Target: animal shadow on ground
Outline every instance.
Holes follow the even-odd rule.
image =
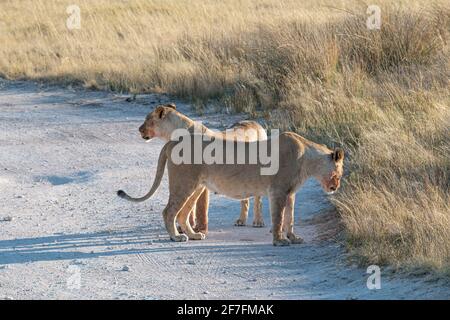
[[[27,263],[33,262],[98,258],[106,256],[127,255],[169,251],[173,252],[178,251],[192,251],[192,254],[204,249],[214,251],[228,251],[231,255],[237,251],[242,251],[244,247],[248,252],[257,247],[266,246],[272,247],[270,243],[264,244],[254,244],[242,243],[242,245],[225,244],[223,245],[209,245],[206,243],[192,242],[188,243],[175,243],[170,241],[168,237],[161,238],[146,227],[141,227],[135,230],[123,230],[103,231],[90,233],[68,234],[61,234],[31,238],[0,240],[0,265]]]

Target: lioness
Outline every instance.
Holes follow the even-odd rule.
[[[221,132],[213,131],[201,124],[193,120],[176,110],[176,105],[174,103],[157,106],[154,111],[148,114],[144,123],[140,126],[139,130],[143,138],[148,141],[153,138],[159,138],[165,141],[169,141],[173,132],[178,129],[186,129],[192,133],[196,130],[212,137],[216,136],[229,138],[248,141],[266,140],[267,136],[266,132],[262,126],[256,122],[252,121],[241,121],[235,124],[229,129]],[[208,215],[209,193],[208,189],[205,189],[198,199],[190,216],[190,223],[197,232],[207,233],[208,225]],[[264,222],[262,215],[262,202],[260,196],[254,197],[254,214],[253,227],[264,227]],[[249,208],[249,199],[245,199],[241,201],[241,211],[239,217],[235,223],[236,226],[245,226],[247,221]]]
[[[205,235],[192,229],[188,216],[198,198],[204,191],[205,187],[211,190],[235,199],[245,199],[252,196],[268,196],[272,221],[273,244],[277,246],[284,246],[293,243],[300,243],[304,241],[293,232],[293,212],[296,192],[308,177],[314,177],[319,181],[326,192],[334,192],[339,188],[342,175],[344,154],[341,149],[330,150],[325,146],[314,143],[294,133],[287,132],[270,138],[267,145],[271,146],[270,140],[279,138],[279,169],[274,175],[261,175],[262,164],[225,164],[228,162],[208,164],[179,163],[173,159],[177,153],[172,150],[181,142],[175,141],[169,141],[163,148],[159,157],[156,177],[150,190],[143,198],[132,198],[120,189],[117,194],[123,198],[134,201],[143,201],[152,196],[159,186],[167,163],[169,179],[169,201],[163,213],[166,228],[172,241],[186,241],[190,239],[204,239]],[[234,141],[234,150],[245,150],[245,160],[250,157],[249,150],[253,150],[254,145],[262,142],[248,142]],[[216,137],[211,141],[202,141],[203,150],[220,138]],[[184,235],[178,232],[176,226],[176,219],[182,228]],[[195,151],[194,139],[190,139],[191,146]],[[286,231],[286,238],[282,232]]]

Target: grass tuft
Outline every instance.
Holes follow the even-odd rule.
[[[23,0],[0,2],[0,75],[12,79],[34,79],[67,84],[78,83],[90,88],[134,92],[164,92],[191,100],[200,111],[209,101],[225,109],[267,117],[273,126],[296,131],[305,136],[331,146],[340,145],[347,150],[346,175],[342,189],[333,200],[343,221],[348,247],[362,263],[389,264],[404,268],[419,269],[450,274],[450,157],[450,121],[449,58],[450,8],[446,1],[380,1],[382,22],[380,31],[366,29],[366,4],[359,1],[348,1],[335,9],[335,1],[254,0],[202,1],[173,0],[97,1],[80,0],[82,26],[80,30],[66,30],[66,1]]]

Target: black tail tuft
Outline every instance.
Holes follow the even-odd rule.
[[[123,190],[119,190],[118,192],[117,190],[117,195],[122,198],[125,198],[126,194]]]

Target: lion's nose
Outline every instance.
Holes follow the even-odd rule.
[[[336,191],[337,187],[336,189],[336,186],[331,186],[330,189],[332,191]]]

